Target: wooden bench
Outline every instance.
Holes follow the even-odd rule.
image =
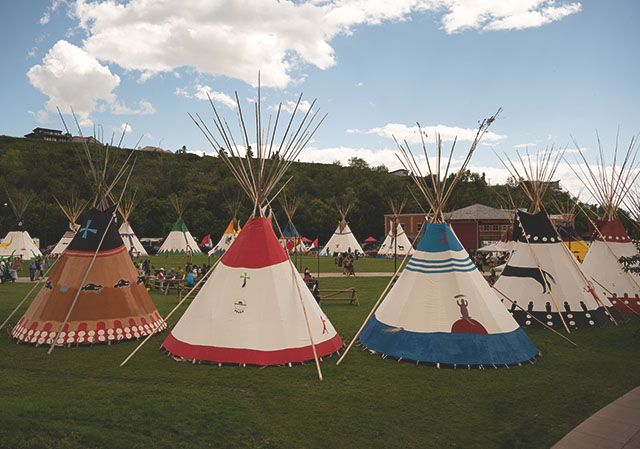
[[[359,306],[359,302],[357,296],[356,289],[353,287],[349,288],[343,289],[319,289],[320,295],[320,301],[348,301],[352,304]]]

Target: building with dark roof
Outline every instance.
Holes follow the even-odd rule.
[[[63,134],[61,130],[42,128],[38,128],[33,129],[31,133],[24,135],[25,138],[36,139],[50,141],[66,141],[70,140],[71,135],[67,134]]]

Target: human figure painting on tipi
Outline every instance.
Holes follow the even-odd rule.
[[[563,328],[568,331],[573,328],[603,326],[616,322],[619,316],[606,297],[598,294],[577,260],[564,243],[543,207],[542,200],[554,176],[564,151],[553,148],[548,148],[534,155],[518,155],[520,164],[516,164],[507,158],[503,163],[514,179],[519,179],[520,186],[530,201],[529,212],[516,209],[514,223],[514,249],[501,275],[495,283],[494,288],[505,299],[504,303],[521,326],[541,326],[535,317],[553,328]],[[519,309],[511,300],[524,309]]]
[[[598,292],[609,299],[620,313],[640,313],[640,274],[625,271],[619,260],[623,257],[629,258],[637,255],[638,251],[618,215],[620,208],[633,193],[632,189],[640,175],[640,155],[637,137],[632,139],[623,157],[618,159],[618,146],[616,141],[613,163],[608,165],[604,159],[604,151],[599,139],[599,158],[595,164],[589,164],[583,151],[575,141],[576,147],[581,159],[570,165],[587,190],[603,211],[600,217],[588,217],[592,243],[584,259],[583,268],[586,275],[592,279]]]
[[[83,140],[82,144],[86,160],[80,166],[87,167],[85,174],[90,181],[93,191],[90,208],[84,215],[76,235],[60,257],[44,285],[24,314],[11,331],[11,336],[21,342],[39,345],[51,345],[50,352],[54,346],[105,343],[134,339],[166,329],[166,325],[158,313],[144,284],[140,280],[117,228],[116,211],[119,198],[114,203],[109,196],[120,180],[125,188],[132,170],[131,158],[133,153],[106,145],[88,145]]]
[[[427,163],[427,173],[423,174],[408,146],[398,144],[403,163],[420,189],[431,210],[430,218],[423,227],[416,250],[397,280],[359,335],[360,342],[372,352],[404,360],[414,361],[455,368],[508,366],[533,360],[539,355],[539,351],[504,307],[495,293],[478,270],[452,229],[443,219],[446,203],[478,144],[495,117],[482,121],[466,157],[454,177],[448,175],[453,150],[445,170],[440,171],[442,142],[439,133],[435,135],[436,157],[434,167],[427,152],[427,145],[423,139],[423,150]],[[424,138],[423,131],[419,128],[420,135]]]
[[[234,242],[219,260],[207,280],[162,345],[175,358],[182,360],[214,362],[220,364],[280,365],[314,360],[321,377],[319,359],[335,352],[343,346],[342,340],[308,289],[274,233],[268,206],[274,199],[271,195],[278,190],[276,186],[290,165],[294,162],[321,122],[316,122],[316,114],[310,113],[315,101],[299,123],[295,125],[300,98],[285,130],[278,129],[278,123],[283,121],[285,112],[279,107],[274,118],[262,118],[260,110],[260,86],[255,106],[259,124],[270,123],[269,128],[253,133],[246,133],[240,102],[237,104],[242,129],[239,136],[273,136],[268,142],[260,140],[252,144],[244,141],[244,151],[230,142],[243,142],[242,138],[233,138],[228,128],[222,125],[214,104],[215,126],[207,126],[201,121],[193,120],[214,147],[220,158],[229,168],[251,201],[252,209],[251,215]],[[273,145],[273,139],[277,134],[278,142]],[[211,134],[214,128],[219,134]]]

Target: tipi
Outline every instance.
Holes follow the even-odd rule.
[[[130,224],[129,219],[138,202],[136,198],[137,193],[137,189],[129,196],[123,196],[118,209],[123,218],[123,222],[119,229],[119,232],[123,240],[128,252],[132,252],[134,256],[140,256],[144,257],[148,256],[147,250],[145,250]]]
[[[241,200],[237,198],[232,200],[226,200],[226,204],[232,215],[232,218],[219,241],[208,253],[208,255],[221,255],[225,253],[236,239],[241,230],[240,223],[237,217],[237,215],[241,205]]]
[[[208,279],[162,345],[170,353],[183,359],[235,364],[278,365],[315,359],[319,370],[318,358],[335,352],[343,346],[342,340],[315,300],[280,244],[265,213],[268,205],[272,200],[269,196],[292,162],[296,159],[319,125],[314,123],[315,115],[307,112],[298,126],[293,125],[301,97],[278,144],[273,142],[281,112],[280,107],[269,129],[261,129],[260,92],[259,87],[256,108],[257,127],[255,148],[249,145],[239,100],[237,102],[242,125],[241,137],[247,152],[241,155],[227,127],[223,126],[213,103],[215,127],[221,135],[214,136],[203,122],[194,120],[251,200],[253,212],[234,243],[221,258]],[[264,135],[273,137],[263,141]]]
[[[301,235],[298,232],[292,221],[292,219],[299,205],[299,200],[296,198],[287,197],[284,191],[279,199],[279,201],[288,219],[288,221],[285,227],[282,231],[282,235],[280,242],[285,249],[290,253],[302,253],[306,252],[306,248],[302,241]]]
[[[408,146],[398,145],[403,157],[403,163],[424,196],[433,214],[423,228],[416,251],[394,285],[373,316],[366,324],[359,337],[361,343],[371,351],[391,357],[457,368],[512,365],[532,360],[540,353],[504,307],[497,296],[474,265],[452,229],[444,220],[444,211],[447,201],[465,169],[476,147],[495,117],[482,121],[465,160],[454,177],[447,176],[449,165],[441,178],[441,137],[436,133],[436,165],[432,166],[423,140],[423,149],[427,162],[428,173],[424,177]]]
[[[15,230],[8,232],[4,239],[0,240],[0,257],[19,257],[22,259],[32,259],[43,255],[35,244],[24,225],[24,217],[30,203],[34,197],[34,194],[17,191],[11,194],[6,190],[7,197],[13,211],[17,220]]]
[[[617,315],[606,298],[598,295],[580,265],[559,236],[542,205],[542,199],[552,180],[563,152],[552,148],[547,148],[532,158],[528,153],[525,160],[518,154],[522,167],[519,171],[515,164],[507,158],[508,163],[503,162],[513,178],[518,179],[521,187],[531,202],[529,212],[516,210],[514,224],[514,239],[516,243],[504,269],[494,286],[498,293],[522,307],[526,312],[505,300],[505,304],[521,326],[540,326],[531,316],[536,317],[551,327],[571,328],[603,326],[611,323],[611,315]]]
[[[197,244],[188,229],[182,217],[184,210],[184,200],[173,193],[169,199],[177,214],[178,218],[171,231],[158,251],[157,255],[183,255],[187,254],[196,255],[202,254]]]
[[[341,216],[341,219],[334,233],[327,243],[321,251],[319,256],[331,256],[337,253],[348,253],[349,251],[355,254],[364,254],[364,252],[354,236],[346,220],[348,214],[353,204],[350,202],[345,205],[336,202],[337,209]]]
[[[158,313],[127,252],[116,226],[116,206],[109,203],[109,194],[115,186],[130,169],[129,163],[132,153],[118,165],[119,155],[108,146],[90,145],[82,142],[86,159],[86,174],[92,184],[94,196],[89,210],[86,214],[76,235],[53,269],[48,279],[23,316],[11,331],[11,336],[21,342],[39,344],[61,345],[70,344],[88,344],[132,339],[165,329],[166,325]]]
[[[414,250],[411,242],[408,238],[401,224],[397,221],[406,203],[406,199],[402,200],[403,201],[397,200],[389,199],[389,203],[394,217],[393,223],[397,224],[395,231],[392,226],[383,243],[380,247],[378,252],[378,256],[389,257],[394,257],[394,255],[404,257],[413,255]]]
[[[633,312],[640,313],[640,275],[623,271],[622,267],[618,260],[622,257],[630,257],[639,254],[617,214],[619,208],[640,175],[637,140],[633,138],[620,166],[616,165],[618,148],[616,143],[613,165],[607,167],[604,157],[604,152],[599,140],[600,158],[595,168],[588,163],[580,147],[576,145],[585,167],[578,163],[571,166],[590,194],[601,206],[604,214],[598,219],[590,219],[592,243],[583,263],[583,270],[588,277],[594,280],[597,291],[603,296],[607,296],[619,312]]]
[[[87,205],[88,201],[79,198],[74,194],[72,194],[71,198],[65,205],[55,197],[54,198],[62,211],[69,221],[69,230],[65,232],[60,240],[56,245],[51,252],[51,255],[56,257],[60,255],[64,252],[75,236],[80,226],[76,223],[82,213]]]

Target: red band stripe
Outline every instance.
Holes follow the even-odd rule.
[[[123,244],[117,248],[111,250],[105,251],[99,251],[96,257],[103,257],[115,255],[120,253],[126,251],[126,248],[123,242]],[[95,250],[93,251],[71,251],[67,249],[67,250],[64,254],[71,257],[91,257],[95,254]]]
[[[280,365],[292,362],[296,363],[315,359],[311,345],[303,347],[269,351],[235,348],[228,348],[188,344],[177,339],[170,333],[162,346],[171,353],[186,359],[192,359],[222,363],[230,363],[239,364],[243,363],[255,365]],[[340,337],[337,333],[333,338],[315,345],[318,357],[326,356],[335,352],[344,345]]]

